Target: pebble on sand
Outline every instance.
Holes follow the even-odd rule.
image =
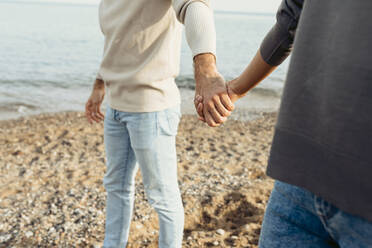
[[[84,113],[71,113],[46,114],[14,120],[0,121],[0,226],[0,247],[100,247],[104,238],[106,192],[101,181],[106,171],[102,124],[89,125],[85,119]],[[185,228],[183,248],[206,247],[211,245],[222,247],[247,247],[256,248],[264,209],[274,182],[265,175],[266,162],[272,139],[276,114],[263,114],[262,118],[247,122],[232,120],[217,128],[211,128],[200,122],[196,116],[186,115],[181,120],[177,137],[178,177],[185,210]],[[128,247],[135,248],[157,248],[158,226],[156,213],[147,202],[139,172],[136,179],[136,200]]]

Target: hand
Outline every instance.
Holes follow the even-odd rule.
[[[98,123],[104,119],[104,116],[101,111],[100,108],[104,98],[105,92],[104,83],[102,80],[96,79],[93,89],[93,90],[85,106],[85,115],[91,125],[94,121]]]
[[[242,95],[240,95],[236,93],[235,94],[234,85],[238,79],[233,79],[235,80],[229,81],[230,82],[226,83],[226,87],[228,95],[232,103],[234,103],[240,98],[244,96]],[[196,108],[198,113],[202,113],[203,111],[203,97],[200,95],[196,95],[195,98],[195,105],[197,106]],[[199,119],[205,122],[205,120],[203,117],[199,117]]]
[[[238,99],[242,97],[246,94],[265,78],[273,71],[275,70],[276,66],[268,65],[262,57],[260,51],[257,51],[255,56],[249,65],[245,70],[238,78],[231,81],[226,84],[226,88],[231,102],[234,103]],[[201,115],[204,111],[202,110],[206,108],[205,101],[203,94],[197,94],[195,97],[195,101],[194,103],[201,120],[206,121],[206,119]]]
[[[214,55],[210,54],[202,54],[195,57],[195,76],[196,86],[194,104],[200,118],[206,122],[209,126],[214,127],[218,126],[225,121],[226,121],[231,112],[234,108],[234,106],[229,97],[224,79],[218,72],[216,68]],[[203,108],[198,108],[199,101],[203,103]]]

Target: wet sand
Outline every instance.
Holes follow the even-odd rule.
[[[15,120],[0,121],[0,247],[100,247],[104,238],[105,208],[105,192],[102,181],[105,170],[105,156],[103,142],[103,124],[88,125],[82,113],[71,112],[33,116]],[[276,118],[276,114],[260,114],[260,118],[249,122],[231,119],[219,128],[210,128],[197,120],[195,115],[184,115],[180,124],[177,140],[178,164],[178,174],[185,210],[185,229],[183,247],[257,247],[261,223],[266,203],[274,182],[265,175],[265,170]],[[147,203],[139,172],[136,182],[136,194],[135,211],[131,227],[129,247],[157,247],[158,228],[156,212]]]

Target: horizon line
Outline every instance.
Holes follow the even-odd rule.
[[[0,5],[1,3],[20,4],[28,4],[32,5],[33,4],[38,5],[36,4],[43,5],[52,5],[71,6],[78,6],[95,7],[99,4],[97,3],[86,3],[82,2],[78,3],[69,2],[47,1],[37,0],[33,1],[19,0],[0,0]],[[229,10],[215,9],[214,12],[218,14],[225,14],[246,15],[255,15],[270,16],[275,15],[275,12],[263,12],[239,11]]]

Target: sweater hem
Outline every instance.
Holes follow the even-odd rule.
[[[162,105],[163,106],[153,107],[144,107],[140,108],[136,107],[125,107],[117,105],[111,102],[107,103],[110,107],[111,108],[122,112],[139,113],[157,112],[162,111],[169,108],[175,107],[181,104],[181,103],[179,100],[178,102],[174,102]]]
[[[338,152],[333,152],[329,147],[325,147],[300,134],[290,132],[277,128],[275,133],[268,166],[267,171],[267,175],[277,180],[304,188],[328,201],[343,211],[366,219],[372,223],[372,201],[370,197],[372,191],[372,187],[369,181],[372,177],[369,164],[363,161],[348,156],[344,156]]]

